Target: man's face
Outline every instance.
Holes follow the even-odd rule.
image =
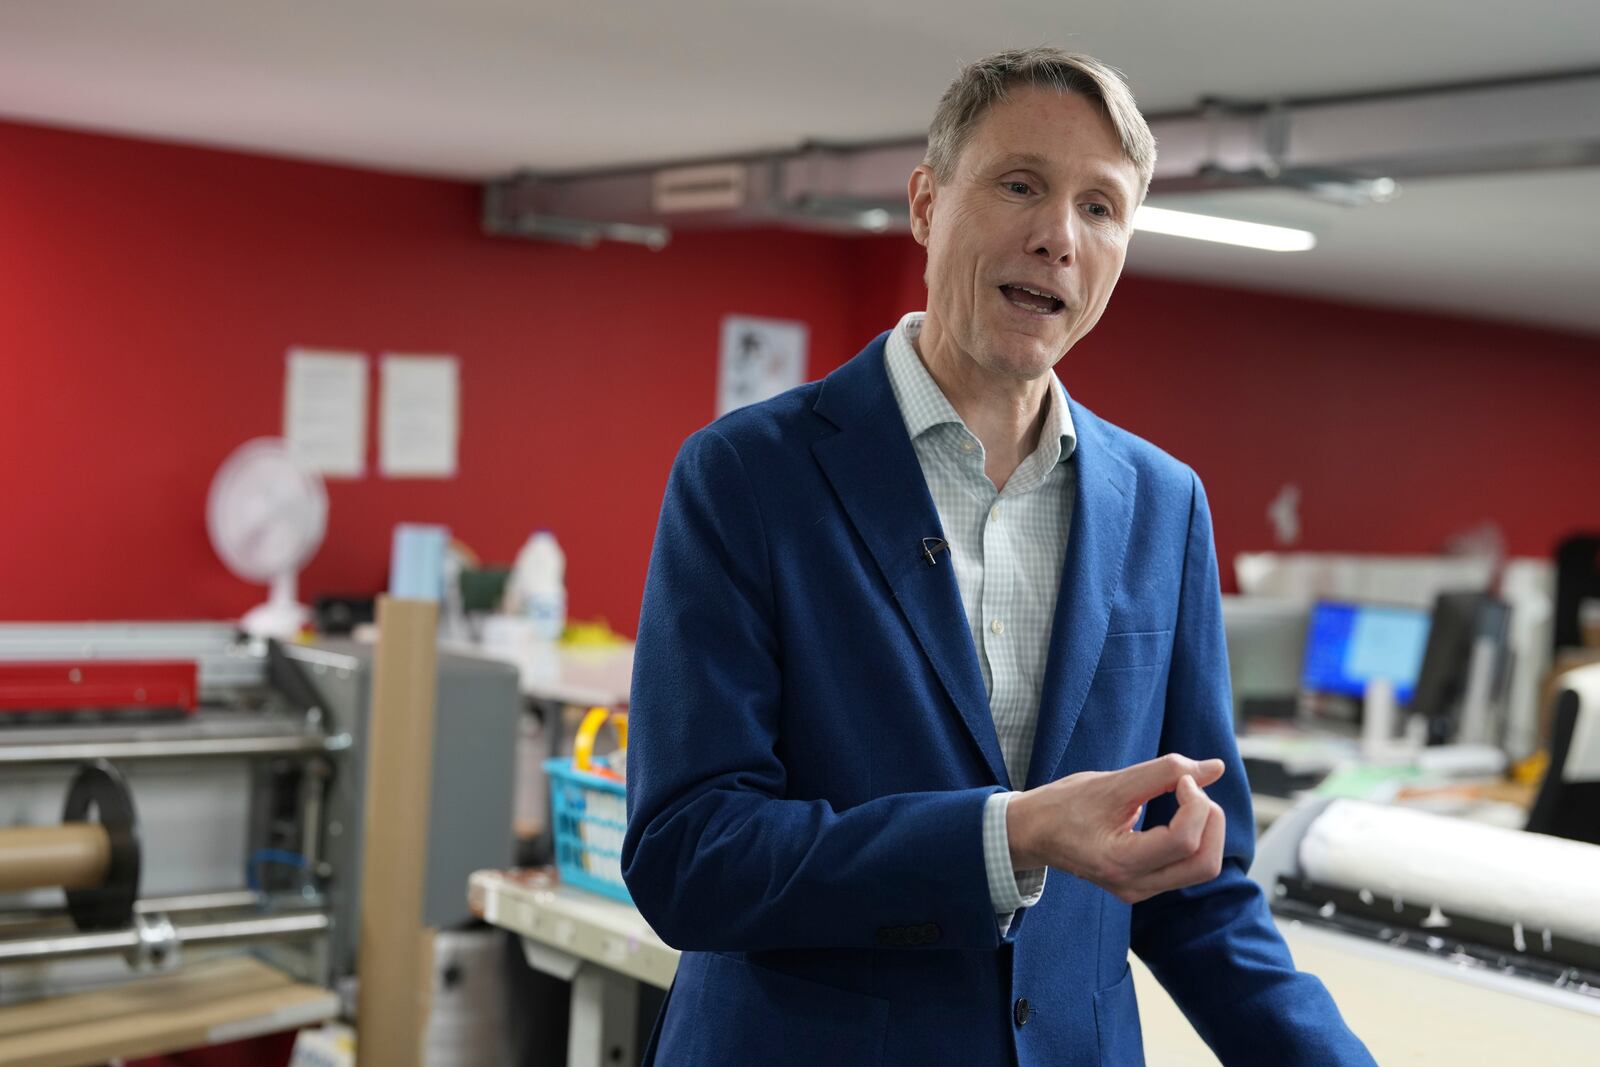
[[[1025,380],[1037,379],[1098,322],[1123,267],[1139,185],[1137,168],[1124,157],[1115,130],[1096,104],[1081,96],[1032,87],[1017,88],[983,116],[946,182],[937,183],[928,167],[919,167],[910,180],[913,234],[927,249],[928,308],[936,346],[954,349],[989,374]]]

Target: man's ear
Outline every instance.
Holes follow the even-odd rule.
[[[931,229],[932,208],[936,189],[936,180],[931,168],[925,163],[916,167],[910,176],[908,186],[909,211],[912,235],[919,244],[927,246]]]

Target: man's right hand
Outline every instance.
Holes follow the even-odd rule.
[[[1220,870],[1225,824],[1224,811],[1201,791],[1222,777],[1225,765],[1221,759],[1194,760],[1177,754],[1169,754],[1116,772],[1080,772],[1014,796],[1007,809],[1007,828],[1013,864],[1017,869],[1052,867],[1094,883],[1130,904],[1172,889],[1202,883],[1216,877]],[[1141,831],[1132,829],[1148,800],[1175,790],[1179,807],[1168,824]]]

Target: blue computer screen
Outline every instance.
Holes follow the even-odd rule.
[[[1386,678],[1394,684],[1397,701],[1408,704],[1414,691],[1427,640],[1430,617],[1427,611],[1402,607],[1329,602],[1319,602],[1311,611],[1301,685],[1310,691],[1362,697],[1369,679]]]

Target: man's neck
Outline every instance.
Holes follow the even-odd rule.
[[[1050,376],[1049,372],[1034,381],[991,374],[955,348],[930,316],[912,345],[929,373],[969,430],[984,444],[985,472],[998,491],[1002,489],[1023,461],[1036,450],[1048,410]]]

